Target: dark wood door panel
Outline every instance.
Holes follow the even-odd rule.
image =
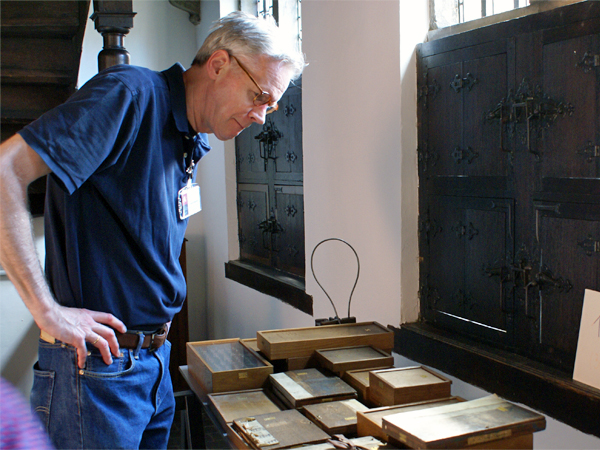
[[[296,118],[302,116],[302,105],[301,84],[288,87],[286,94],[279,102],[279,113],[272,116],[273,118],[273,126],[279,131],[279,137],[275,153],[275,180],[297,181],[301,181],[303,172],[302,129],[302,121]]]
[[[237,172],[238,182],[245,182],[262,181],[265,176],[266,166],[265,162],[261,157],[259,142],[256,138],[262,131],[262,126],[258,124],[254,124],[236,137],[235,143],[236,147],[236,152]]]
[[[512,336],[510,312],[513,308],[512,292],[508,283],[506,268],[510,263],[513,253],[513,202],[509,199],[485,199],[469,197],[442,197],[433,200],[430,213],[432,221],[439,225],[439,231],[430,239],[427,265],[427,278],[425,290],[428,296],[429,315],[432,320],[461,332],[478,335],[495,342],[508,346]]]
[[[281,233],[275,237],[274,257],[276,260],[276,267],[291,273],[299,275],[304,275],[304,267],[305,255],[303,190],[302,186],[276,186],[275,190],[276,212],[278,222],[281,226]]]
[[[600,36],[595,34],[557,41],[543,46],[543,78],[542,91],[546,98],[544,115],[539,117],[543,132],[540,151],[541,176],[553,178],[600,178],[600,155],[597,150],[600,146],[600,67],[593,67],[593,55],[600,55]]]
[[[508,92],[509,75],[507,64],[507,53],[465,61],[462,71],[471,74],[477,81],[472,90],[463,92],[464,104],[463,108],[462,148],[453,155],[457,164],[463,166],[463,174],[471,176],[508,176],[510,171],[510,162],[509,155],[502,151],[500,143],[499,124],[491,124],[484,112],[492,110],[500,99]]]
[[[431,97],[428,101],[424,120],[425,132],[422,140],[423,149],[429,155],[427,159],[420,158],[421,172],[430,177],[453,174],[456,169],[456,165],[452,155],[455,148],[461,145],[461,132],[460,127],[462,119],[462,96],[455,93],[450,87],[450,83],[453,79],[455,74],[462,71],[462,67],[460,63],[449,64],[449,65],[430,68],[426,72],[428,81],[439,87],[436,95]]]
[[[585,289],[600,290],[600,204],[575,204],[536,202],[534,206],[536,213],[536,234],[538,241],[538,246],[532,266],[532,280],[536,281],[530,292],[528,314],[536,334],[532,350],[547,362],[570,372],[573,367]]]
[[[487,44],[471,47],[463,51],[458,51],[425,59],[423,68],[427,94],[424,110],[422,145],[428,156],[426,163],[422,168],[422,173],[430,177],[487,176],[491,177],[506,176],[510,173],[510,162],[506,153],[501,151],[499,124],[490,123],[486,116],[485,112],[493,110],[500,100],[507,95],[509,81],[514,78],[513,67],[509,62],[513,55],[506,50],[515,48],[504,40],[493,45]]]
[[[269,203],[267,186],[263,185],[238,185],[238,213],[239,227],[240,257],[267,264],[269,261],[270,242],[264,232],[260,229],[259,225],[269,218]]]

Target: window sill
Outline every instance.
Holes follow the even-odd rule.
[[[236,260],[225,263],[225,277],[270,296],[274,297],[312,316],[313,312],[313,297],[305,293],[305,282],[303,278],[294,276],[263,265],[248,261]]]
[[[524,404],[583,432],[600,437],[600,424],[597,416],[600,405],[600,390],[575,381],[567,374],[515,354],[491,348],[477,342],[445,332],[423,323],[407,323],[393,329],[395,333],[395,352],[408,358],[456,377],[468,383],[512,401]]]
[[[533,2],[528,6],[474,20],[429,31],[427,37],[427,41],[430,41],[454,35],[475,29],[518,18],[550,10],[556,8],[583,1],[584,0],[562,0],[558,1],[541,1]]]

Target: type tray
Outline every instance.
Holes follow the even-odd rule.
[[[256,352],[247,347],[238,339],[217,340],[186,343],[187,360],[190,372],[208,393],[223,392],[261,388],[273,370],[273,366]]]
[[[517,448],[530,447],[528,443],[533,443],[533,433],[545,429],[546,424],[544,416],[511,403],[493,395],[479,399],[416,411],[407,412],[386,416],[382,419],[384,432],[412,448],[428,449],[439,448]]]
[[[388,352],[369,346],[355,346],[350,347],[316,350],[315,352],[316,358],[319,362],[321,366],[337,374],[342,374],[347,371],[352,370],[390,366],[393,366],[394,360],[393,356]]]
[[[257,331],[257,343],[259,348],[269,360],[272,360],[311,356],[315,350],[353,346],[368,345],[391,352],[394,342],[394,333],[389,329],[375,322],[341,324],[289,329]]]
[[[373,437],[361,437],[355,438],[345,439],[345,442],[351,443],[354,447],[358,449],[380,450],[393,450],[397,447],[393,447],[386,445],[386,443],[379,440]],[[302,447],[302,450],[336,450],[340,448],[339,444],[336,446],[331,442],[320,444],[316,444]],[[349,446],[345,448],[353,448]]]
[[[414,367],[394,368],[390,369],[370,371],[369,376],[369,397],[372,402],[379,406],[390,406],[447,397],[451,396],[451,385],[452,381],[428,368],[421,366]]]
[[[294,447],[306,444],[313,444],[327,441],[330,436],[311,421],[296,410],[292,409],[263,415],[254,416],[250,418],[240,419],[234,420],[233,427],[236,432],[247,441],[249,445],[253,448],[264,450],[271,450]]]
[[[406,412],[458,403],[465,400],[458,397],[449,397],[444,399],[432,400],[402,405],[389,406],[376,408],[363,411],[357,412],[357,436],[373,436],[387,442],[389,437],[383,430],[382,425],[382,421],[383,417],[401,412]]]
[[[309,404],[319,403],[327,401],[342,400],[356,398],[357,394],[355,389],[336,376],[329,376],[317,369],[311,368],[305,369],[271,374],[269,378],[273,391],[289,408],[297,408]]]
[[[369,372],[375,370],[380,370],[392,368],[394,367],[390,365],[385,367],[378,367],[354,370],[348,370],[342,375],[342,379],[348,383],[351,386],[357,390],[358,400],[367,405],[372,407],[373,403],[370,398],[369,387]]]
[[[208,399],[209,405],[213,410],[221,425],[225,428],[236,419],[257,415],[272,413],[284,409],[283,405],[269,391],[262,389],[208,394]]]
[[[357,424],[357,411],[367,411],[368,407],[353,398],[349,400],[336,401],[307,405],[303,407],[304,414],[326,432],[331,435],[336,434],[355,435]]]

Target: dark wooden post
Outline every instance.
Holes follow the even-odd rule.
[[[130,56],[124,45],[124,37],[133,26],[133,17],[137,14],[132,11],[132,0],[119,0],[115,1],[99,0],[93,0],[94,12],[90,18],[94,21],[95,28],[103,37],[103,49],[98,56],[98,70],[101,71],[106,68],[118,64],[130,64]]]

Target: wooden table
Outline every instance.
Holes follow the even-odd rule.
[[[208,393],[204,388],[189,372],[188,365],[179,366],[179,371],[194,394],[186,397],[186,438],[188,447],[192,449],[197,449],[216,448],[213,446],[207,446],[207,442],[216,437],[225,443],[225,448],[236,449],[209,406],[208,401]]]

